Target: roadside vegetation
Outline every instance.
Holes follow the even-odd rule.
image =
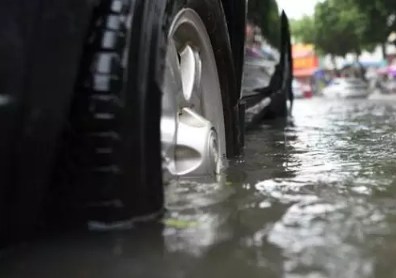
[[[386,50],[385,45],[389,36],[392,31],[396,31],[396,0],[325,0],[316,5],[314,14],[311,16],[306,16],[298,20],[291,20],[293,36],[296,42],[314,45],[318,53],[329,54],[334,57],[339,56],[343,57],[348,53],[354,53],[358,55],[364,50],[372,51],[377,45],[381,45],[384,56],[386,56]]]

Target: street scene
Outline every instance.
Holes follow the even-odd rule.
[[[396,46],[396,2],[392,0],[157,0],[102,0],[96,1],[64,0],[51,4],[36,0],[0,2],[0,78],[0,199],[0,278],[202,278],[396,278]]]

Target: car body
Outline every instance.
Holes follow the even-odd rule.
[[[243,96],[248,96],[253,93],[255,90],[269,86],[270,80],[274,73],[277,62],[264,55],[260,50],[247,46],[245,55],[244,72],[243,85],[242,90]]]
[[[368,86],[362,79],[354,78],[336,78],[326,87],[323,90],[323,96],[327,98],[331,98],[335,99],[340,98],[342,99],[347,98],[367,98],[369,94]]]
[[[292,83],[291,50],[291,38],[289,28],[289,21],[285,12],[279,9],[277,1],[273,0],[268,0],[264,1],[253,1],[248,3],[248,28],[247,32],[243,83],[242,86],[242,98],[246,104],[246,126],[253,127],[262,120],[269,119],[287,117],[290,112],[292,105],[287,105],[293,101]],[[265,10],[266,14],[259,17],[255,17],[255,10]]]

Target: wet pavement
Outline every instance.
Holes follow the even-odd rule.
[[[396,277],[396,162],[396,101],[348,100],[343,102],[320,99],[296,101],[293,123],[276,122],[262,126],[247,137],[245,162],[237,164],[229,170],[229,181],[234,193],[224,205],[218,205],[218,211],[209,209],[211,214],[204,223],[213,227],[201,232],[197,231],[186,236],[191,242],[181,248],[180,252],[189,253],[199,246],[200,238],[212,234],[217,236],[203,254],[195,255],[201,265],[199,273],[207,277],[356,277]]]
[[[313,278],[330,277],[335,278],[396,277],[396,100],[358,100],[330,101],[322,99],[296,100],[293,122],[268,122],[246,136],[245,160],[233,162],[223,183],[205,184],[191,182],[168,186],[167,192],[169,212],[164,220],[165,228],[160,225],[148,225],[131,231],[58,238],[26,247],[25,251],[8,255],[0,265],[0,277],[51,277],[64,278],[117,277],[232,278],[280,277],[295,278],[300,277]]]

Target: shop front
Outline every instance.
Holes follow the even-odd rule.
[[[295,79],[301,86],[304,90],[305,93],[312,94],[314,90],[313,77],[318,68],[319,64],[319,59],[314,50],[314,45],[309,45],[297,44],[292,46],[293,64],[293,74]]]
[[[319,57],[315,54],[313,45],[303,45],[299,44],[292,46],[293,64],[293,73],[295,78],[299,81],[303,83],[310,83],[311,78],[314,73],[318,68],[319,64]]]

